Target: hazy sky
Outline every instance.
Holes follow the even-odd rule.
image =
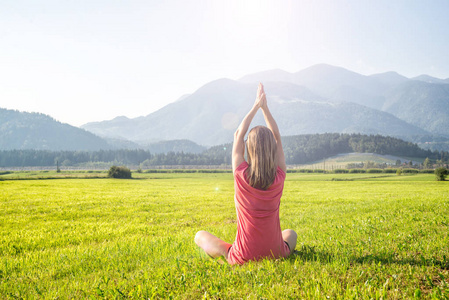
[[[225,77],[237,79],[247,74],[277,68],[294,72],[318,63],[325,63],[343,67],[367,75],[394,70],[407,77],[425,74],[441,78],[449,78],[449,1],[378,0],[330,1],[238,0],[170,1],[54,0],[15,1],[0,0],[0,107],[48,114],[62,122],[78,126],[91,121],[100,121],[121,115],[135,117],[148,114],[216,79]]]

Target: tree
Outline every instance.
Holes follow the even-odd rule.
[[[429,159],[428,157],[424,160],[423,165],[423,166],[426,170],[427,169],[431,167],[431,164]]]
[[[366,162],[364,167],[367,169],[371,168],[375,168],[376,166],[375,162],[369,161]]]
[[[446,177],[448,174],[448,170],[446,168],[442,167],[435,169],[434,174],[435,172],[436,180],[439,181],[444,181]]]
[[[115,178],[128,179],[132,178],[130,169],[124,166],[113,166],[109,169],[108,173],[108,177]]]

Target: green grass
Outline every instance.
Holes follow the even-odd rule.
[[[402,175],[388,174],[288,174],[281,205],[281,227],[295,229],[299,235],[297,253],[286,259],[253,262],[243,266],[230,266],[209,258],[196,247],[192,239],[198,230],[207,230],[229,242],[233,242],[236,232],[232,174],[218,174],[132,173],[136,179],[122,180],[103,178],[83,178],[89,175],[100,177],[106,173],[63,173],[71,178],[53,180],[0,180],[0,299],[25,298],[195,298],[247,298],[371,299],[449,298],[449,182],[436,182],[433,174]],[[58,177],[58,173],[44,172],[1,174],[0,179],[38,179]]]

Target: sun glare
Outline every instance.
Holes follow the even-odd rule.
[[[232,2],[231,5],[234,21],[241,27],[251,27],[263,25],[267,20],[269,16],[269,11],[270,1],[262,1],[252,0],[250,1],[242,1]]]

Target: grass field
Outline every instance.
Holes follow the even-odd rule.
[[[134,180],[103,179],[104,173],[75,173],[65,174],[35,172],[0,175],[0,194],[0,299],[27,298],[149,298],[294,299],[378,299],[449,298],[449,182],[437,182],[432,174],[397,176],[393,174],[288,174],[280,210],[282,227],[296,230],[299,237],[295,254],[286,259],[252,262],[242,266],[231,266],[209,258],[196,247],[192,239],[198,230],[207,230],[231,243],[236,235],[236,218],[233,200],[232,174],[133,174]],[[51,179],[59,176],[72,178]]]

